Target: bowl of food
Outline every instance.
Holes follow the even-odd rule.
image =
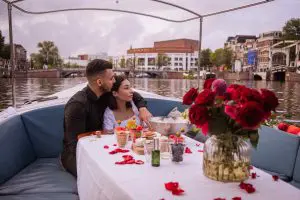
[[[162,135],[169,136],[170,134],[174,134],[178,132],[185,133],[188,129],[188,120],[185,119],[181,117],[164,117],[158,116],[160,117],[152,117],[150,120],[150,124],[152,129],[157,132],[161,133]]]

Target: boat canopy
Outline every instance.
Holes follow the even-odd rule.
[[[12,23],[14,10],[24,14],[39,15],[67,12],[92,11],[114,13],[123,13],[132,14],[164,21],[172,23],[184,23],[192,21],[196,21],[197,25],[194,27],[199,27],[198,60],[201,60],[201,53],[202,35],[203,27],[202,29],[203,20],[208,17],[230,12],[260,5],[274,1],[274,0],[254,0],[235,1],[233,7],[229,7],[226,1],[212,0],[206,0],[198,1],[200,6],[195,7],[191,0],[181,1],[177,0],[111,0],[36,0],[0,0],[7,3],[9,27],[9,34],[11,53],[10,64],[11,76],[14,80],[15,60],[13,38],[13,30]],[[12,81],[12,91],[13,105],[15,108],[15,90],[14,81]],[[200,62],[198,62],[197,70],[198,88],[200,84]]]

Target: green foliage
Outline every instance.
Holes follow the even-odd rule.
[[[121,68],[125,68],[126,66],[126,61],[123,55],[119,63],[119,64]]]
[[[56,68],[62,65],[62,60],[59,54],[59,50],[58,49],[52,41],[42,41],[44,42],[39,42],[37,46],[39,48],[39,52],[37,53],[32,53],[31,56],[32,61],[33,65],[32,67],[36,69],[41,69],[45,63],[48,65],[48,68]]]
[[[168,64],[169,57],[165,54],[158,53],[157,57],[156,58],[156,65],[158,68],[159,69],[163,66],[167,66]]]
[[[285,25],[282,29],[283,33],[283,39],[286,40],[300,40],[300,18],[293,18],[288,21],[287,21]]]

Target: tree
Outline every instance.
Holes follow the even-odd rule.
[[[224,64],[225,65],[230,68],[232,64],[233,58],[233,54],[232,50],[225,48],[226,49],[220,48],[218,49],[216,49],[215,52],[212,53],[210,57],[212,64],[216,66],[220,66]]]
[[[59,66],[62,64],[62,60],[59,54],[59,50],[58,49],[52,41],[44,41],[38,43],[37,46],[39,49],[39,51],[40,52],[31,54],[31,58],[33,59],[34,66],[32,67],[37,68],[42,68],[44,64],[47,64],[49,68],[51,68]]]
[[[0,29],[0,57],[2,57],[2,50],[4,46],[5,37],[3,35],[2,37],[2,32]]]
[[[0,57],[3,57],[1,58],[5,59],[9,60],[10,58],[10,45],[8,44],[4,44],[3,48],[2,49]]]
[[[135,59],[131,58],[127,58],[129,59],[126,59],[126,67],[132,70],[134,70],[135,64],[134,66],[134,61],[133,60]]]
[[[158,68],[159,69],[163,66],[167,66],[168,64],[169,58],[166,54],[158,53],[157,57],[156,58],[156,65]]]
[[[201,51],[200,64],[201,68],[202,66],[205,67],[210,67],[212,66],[211,57],[212,51],[208,48],[209,49],[205,49]]]
[[[218,48],[220,49],[216,49],[215,52],[214,51],[211,55],[211,61],[213,65],[219,66],[223,64],[223,55],[224,49],[222,48]]]
[[[286,22],[286,23],[284,27],[283,28],[283,39],[286,40],[300,40],[300,18],[293,18]]]
[[[231,68],[233,60],[233,54],[232,50],[225,48],[223,52],[223,64],[228,67]]]
[[[121,68],[125,68],[126,66],[126,61],[123,55],[122,57],[119,64]]]

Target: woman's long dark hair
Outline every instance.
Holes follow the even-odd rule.
[[[111,110],[115,110],[118,109],[116,98],[114,97],[112,93],[115,91],[115,92],[119,92],[118,91],[123,81],[128,80],[126,76],[124,75],[116,75],[115,78],[115,84],[114,82],[113,86],[111,90],[111,94],[110,99],[108,105],[108,106]],[[127,108],[131,108],[132,107],[131,102],[126,102],[126,106]]]

